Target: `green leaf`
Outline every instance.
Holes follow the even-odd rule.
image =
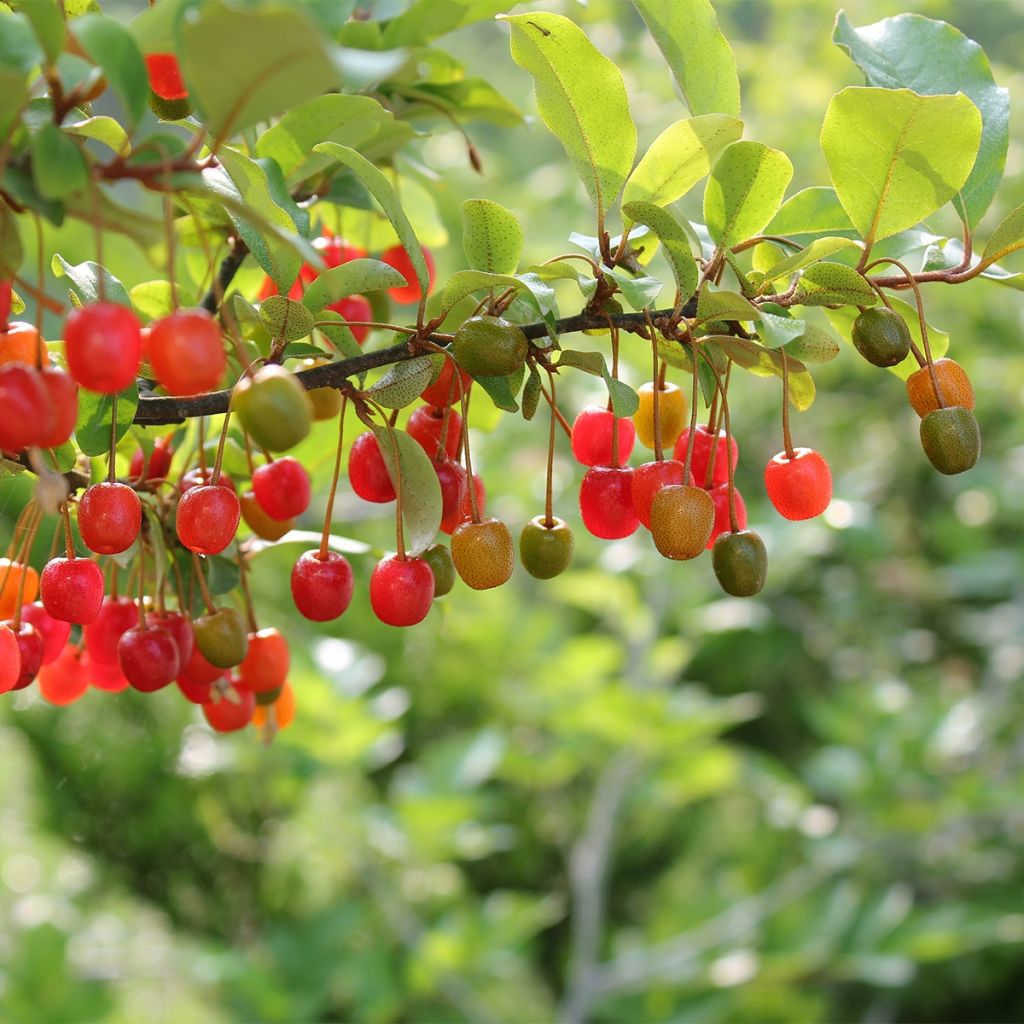
[[[260,305],[259,313],[261,321],[274,338],[290,342],[309,336],[313,329],[314,316],[304,304],[281,295],[267,297]]]
[[[645,201],[662,207],[675,202],[706,175],[724,147],[742,137],[743,122],[736,118],[721,114],[707,114],[676,122],[669,126],[655,139],[630,176],[623,192],[623,206],[636,201]]]
[[[861,249],[862,245],[854,240],[840,237],[828,236],[810,243],[803,249],[773,265],[765,274],[765,281],[773,282],[791,275],[842,250],[852,248]]]
[[[954,203],[963,219],[972,227],[978,223],[992,201],[1002,177],[1009,141],[1009,93],[996,84],[986,55],[980,46],[951,25],[914,14],[902,14],[859,29],[851,25],[844,12],[839,12],[832,38],[863,71],[868,85],[893,89],[906,88],[923,95],[944,95],[963,92],[981,112],[983,127],[976,162]]]
[[[391,429],[386,426],[373,426],[379,447],[397,494],[399,487],[399,467],[400,472],[405,542],[409,554],[419,554],[433,541],[440,525],[442,509],[441,492],[437,474],[428,456],[420,444],[403,430]]]
[[[159,279],[141,283],[132,287],[130,291],[130,301],[136,312],[151,320],[159,319],[170,314],[174,309],[171,285],[167,280]]]
[[[906,89],[894,90],[850,86],[832,97],[819,138],[838,197],[860,235],[870,244],[914,225],[944,205],[964,186],[974,162],[981,136],[982,120],[977,108],[966,96],[920,96]]]
[[[335,311],[324,309],[317,314],[320,325],[317,329],[338,351],[342,358],[353,358],[361,354],[362,350],[351,331],[345,323],[343,317]],[[362,387],[366,376],[365,372],[357,376]],[[331,320],[338,322],[326,327],[323,322]]]
[[[372,98],[365,96],[329,94],[316,97],[290,110],[257,139],[256,152],[259,157],[275,159],[285,176],[299,180],[309,177],[330,165],[332,159],[324,153],[313,153],[313,148],[317,143],[329,141],[338,142],[356,148],[379,132],[384,123],[393,121],[393,115]]]
[[[409,6],[407,10],[389,20],[381,35],[380,46],[384,48],[418,45],[477,21],[491,18],[515,5],[513,0],[446,0],[441,5],[434,0],[418,0]]]
[[[507,376],[491,377],[475,377],[476,382],[485,390],[497,408],[512,413],[519,411],[519,406],[516,397],[521,387],[525,373],[525,369],[521,368],[514,373]]]
[[[54,63],[63,50],[65,37],[65,26],[63,18],[55,0],[29,0],[19,5],[19,11],[31,22],[36,36],[50,64]]]
[[[211,0],[190,13],[179,25],[179,60],[192,102],[202,114],[208,131],[216,139],[221,140],[281,111],[290,109],[339,85],[339,74],[328,54],[323,36],[297,4],[259,8],[228,6],[216,0]],[[225,73],[225,43],[230,40],[230,73]]]
[[[678,83],[684,100],[692,114],[721,113],[737,117],[740,113],[740,90],[735,60],[731,47],[720,30],[714,10],[708,0],[632,0],[666,59]]]
[[[698,298],[697,321],[701,323],[715,320],[736,321],[745,321],[759,319],[759,312],[744,296],[728,290],[714,291],[704,288],[700,293]]]
[[[41,61],[42,53],[36,39],[32,26],[24,14],[15,14],[0,7],[0,119],[20,110],[28,96],[27,75]]]
[[[568,19],[556,14],[536,12],[504,17],[512,26],[511,51],[515,61],[534,77],[538,109],[545,124],[564,147],[588,193],[602,224],[632,169],[636,148],[636,129],[630,113],[624,83],[616,65],[594,48],[581,29]]]
[[[359,258],[323,272],[307,287],[303,297],[303,303],[312,313],[318,313],[327,306],[351,295],[400,286],[406,282],[404,276],[393,267],[375,259]]]
[[[529,373],[522,394],[522,414],[524,419],[528,421],[532,420],[536,412],[542,392],[540,375],[535,365],[530,364]]]
[[[143,57],[130,31],[113,18],[98,14],[88,14],[75,21],[72,29],[75,37],[85,52],[102,70],[109,84],[122,103],[129,123],[133,127],[141,121],[146,112],[149,93],[148,75]]]
[[[987,266],[1024,247],[1024,205],[1020,205],[1011,212],[992,233],[985,247],[982,258],[982,264]]]
[[[637,410],[639,406],[639,399],[637,393],[626,383],[609,375],[605,377],[613,412],[619,418],[632,416]]]
[[[326,141],[314,147],[315,151],[326,153],[352,169],[377,200],[394,229],[407,253],[424,297],[429,289],[429,275],[420,244],[395,190],[384,174],[363,156],[348,147]]]
[[[522,228],[514,215],[506,208],[492,201],[479,199],[466,201],[462,204],[463,224],[463,247],[471,269],[492,273],[511,275],[517,270],[525,239]]]
[[[760,143],[742,141],[733,143],[725,148],[714,165],[705,190],[704,203],[704,216],[710,236],[721,246],[730,247],[760,232],[778,210],[793,173],[792,164],[787,156]]]
[[[111,442],[111,422],[114,395],[98,394],[80,388],[78,404],[78,416],[75,429],[76,441],[83,454],[93,457],[108,453]],[[120,440],[129,430],[136,412],[139,398],[137,387],[134,383],[117,395],[117,420],[116,439]]]
[[[32,137],[31,145],[33,178],[38,193],[46,199],[61,200],[85,188],[88,184],[89,174],[85,158],[79,146],[66,134],[51,122],[42,126]]]
[[[542,312],[539,304],[530,288],[520,277],[504,274],[496,274],[478,270],[459,271],[451,277],[442,293],[440,302],[442,310],[450,310],[461,300],[478,291],[485,290],[493,290],[497,291],[512,288],[517,292],[526,296],[538,313]],[[550,291],[550,287],[539,281],[537,285],[542,285]]]
[[[783,357],[780,350],[770,349],[753,340],[729,336],[712,336],[704,341],[713,341],[740,367],[758,376],[775,376],[781,380],[783,372]],[[815,388],[812,377],[802,362],[789,356],[787,351],[786,359],[790,402],[797,409],[802,411],[810,407],[815,398]]]
[[[102,115],[84,119],[76,122],[65,123],[63,127],[65,131],[76,136],[95,140],[104,144],[119,156],[127,156],[131,151],[131,144],[127,134],[121,124],[112,117]]]
[[[87,261],[77,265],[71,265],[57,253],[51,259],[51,271],[58,277],[67,276],[72,284],[72,288],[82,304],[86,305],[101,301],[101,293],[105,300],[121,304],[131,308],[131,301],[123,284],[105,269],[101,269],[95,262]],[[101,277],[103,282],[103,288],[99,287]]]
[[[794,237],[805,235],[835,235],[846,232],[852,234],[856,231],[833,188],[825,186],[817,186],[802,190],[788,198],[764,230],[766,234]]]
[[[837,341],[826,331],[813,324],[805,322],[803,334],[790,343],[787,347],[787,353],[806,363],[822,363],[829,362],[840,354],[840,347]]]
[[[401,409],[416,401],[424,389],[430,384],[434,374],[434,365],[431,356],[423,356],[393,364],[382,377],[365,392],[373,401],[386,408]]]
[[[762,344],[769,348],[776,349],[789,345],[803,334],[806,326],[806,321],[788,316],[772,313],[762,309],[758,330],[758,335]]]
[[[836,305],[852,305],[871,306],[878,302],[877,294],[859,273],[851,267],[836,263],[822,262],[809,267],[802,275],[797,285],[794,301],[805,306]]]
[[[484,120],[503,127],[518,127],[523,123],[524,117],[517,107],[484,78],[468,77],[454,81],[441,83],[419,83],[415,88],[405,87],[401,89],[401,95],[412,101],[420,99],[421,103],[412,105],[402,113],[405,119],[411,119],[416,116],[450,117],[461,123],[477,120]]]
[[[8,280],[14,277],[20,267],[23,257],[23,249],[16,219],[8,206],[0,200],[0,279]]]
[[[682,227],[669,212],[649,202],[634,201],[623,205],[623,215],[632,221],[646,225],[658,236],[675,278],[677,293],[676,304],[684,303],[695,291],[698,279],[698,269],[690,247],[688,236]]]

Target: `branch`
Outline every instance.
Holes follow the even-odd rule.
[[[215,280],[201,302],[201,307],[212,315],[216,315],[221,301],[249,251],[244,241],[240,238],[236,237],[233,241],[231,248],[221,263]]]

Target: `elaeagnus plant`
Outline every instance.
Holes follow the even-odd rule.
[[[512,61],[534,80],[538,117],[560,143],[593,208],[589,223],[564,223],[565,251],[522,257],[530,227],[493,198],[467,198],[462,206],[462,252],[438,261],[417,234],[406,201],[434,203],[404,158],[427,122],[460,127],[470,168],[488,176],[459,106],[471,81],[476,115],[502,124],[506,145],[529,145],[521,113],[478,72],[467,80],[456,59],[440,81],[423,55],[447,29],[420,0],[405,13],[362,6],[348,19],[322,4],[160,3],[123,22],[92,5],[33,1],[0,6],[0,154],[0,471],[29,470],[39,481],[0,564],[0,692],[32,684],[53,704],[76,700],[88,682],[103,690],[178,688],[216,730],[234,731],[255,720],[268,736],[293,718],[288,629],[260,625],[247,582],[255,559],[270,546],[297,544],[289,586],[299,615],[327,624],[362,599],[388,627],[414,627],[461,581],[476,591],[501,587],[519,562],[540,581],[569,568],[579,527],[608,541],[628,537],[673,561],[707,559],[726,594],[748,598],[765,587],[769,555],[735,483],[745,416],[730,384],[748,371],[778,389],[780,450],[763,469],[765,492],[781,517],[794,522],[822,515],[834,493],[830,467],[794,419],[816,399],[811,368],[841,356],[843,337],[877,371],[877,388],[905,385],[927,459],[944,475],[969,471],[982,451],[970,380],[926,315],[927,286],[1013,282],[1002,261],[1024,246],[1024,206],[995,224],[986,218],[1006,162],[1008,102],[979,47],[951,26],[915,15],[857,28],[840,13],[833,38],[865,76],[825,104],[819,142],[829,178],[794,191],[791,158],[765,141],[746,137],[736,63],[708,0],[634,0],[628,14],[661,51],[682,102],[641,154],[623,75],[571,18],[539,10],[499,14],[492,31],[509,35]],[[479,402],[541,424],[537,446],[547,465],[544,507],[510,529],[492,510],[502,508],[500,480],[485,480],[475,457]],[[375,552],[363,595],[348,556],[362,563],[365,547],[334,533],[338,486],[394,519],[394,550]],[[157,278],[120,281],[105,265],[105,236],[115,228],[156,256]],[[91,226],[93,258],[76,264],[52,248],[53,228],[69,218]],[[578,508],[559,507],[552,481],[558,448],[578,465]],[[602,383],[606,399],[572,410],[561,382],[576,373]],[[922,223],[950,205],[960,223],[956,238],[923,233]],[[54,558],[32,566],[33,542],[41,530],[55,532]],[[325,512],[308,471],[334,460]],[[118,204],[155,196],[159,218],[136,217]],[[677,202],[696,190],[703,207],[698,219],[684,218]],[[62,338],[43,338],[44,311],[60,317]],[[485,4],[467,5],[459,25],[491,15]],[[624,349],[644,374],[626,381]],[[39,260],[26,261],[24,238],[38,242]],[[370,31],[384,49],[364,49]],[[321,444],[331,422],[338,440]]]

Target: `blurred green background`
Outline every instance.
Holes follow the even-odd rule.
[[[731,394],[741,453],[737,480],[771,557],[769,582],[757,600],[724,599],[705,559],[681,565],[660,560],[645,533],[609,545],[584,535],[574,504],[580,472],[559,438],[555,509],[577,529],[576,567],[559,580],[540,584],[519,571],[505,589],[479,594],[458,585],[417,629],[393,631],[372,618],[365,592],[371,557],[353,556],[358,596],[342,620],[315,629],[292,610],[286,586],[294,545],[260,554],[253,577],[260,622],[286,630],[295,651],[296,722],[266,749],[253,734],[217,739],[174,689],[154,695],[92,693],[68,710],[46,707],[31,689],[3,701],[0,713],[0,1018],[13,1021],[779,1021],[1016,1021],[1024,1019],[1024,748],[1021,736],[1024,666],[1024,489],[1022,296],[987,281],[925,290],[930,315],[973,378],[986,450],[967,476],[941,479],[925,461],[900,381],[845,351],[817,372],[818,402],[794,421],[794,440],[821,449],[834,469],[836,501],[820,522],[786,524],[769,507],[759,481],[764,463],[780,447],[778,382],[740,375]],[[828,181],[816,136],[830,95],[863,79],[829,38],[838,5],[820,0],[720,0],[716,5],[740,66],[747,135],[789,152],[797,169],[792,190]],[[402,170],[426,181],[440,214],[432,236],[441,274],[460,268],[460,201],[480,195],[506,203],[527,224],[527,262],[564,252],[569,231],[592,232],[584,197],[557,145],[537,122],[519,129],[471,125],[486,177],[471,172],[459,134],[441,129]],[[1024,3],[999,0],[911,3],[851,0],[845,8],[857,26],[909,9],[952,22],[984,46],[1013,101],[1007,179],[980,237],[1024,198]],[[628,3],[537,4],[572,15],[624,71],[643,147],[683,112],[665,66]],[[507,416],[474,447],[492,511],[514,528],[542,510],[546,416],[531,423]],[[532,84],[508,57],[506,29],[486,22],[446,38],[444,45],[532,114]],[[389,518],[342,493],[334,529],[383,549],[391,543]],[[298,454],[317,468],[318,497],[303,526],[318,528],[335,428],[325,424]],[[107,257],[127,284],[156,275],[130,243],[116,240]],[[89,235],[73,226],[47,240],[73,262],[92,256]],[[560,395],[569,413],[600,394],[587,380],[568,380]],[[28,485],[20,480],[0,492],[5,534]],[[628,380],[641,384],[648,364],[640,345],[625,341]],[[681,207],[699,218],[700,188]],[[929,226],[955,233],[951,212]]]

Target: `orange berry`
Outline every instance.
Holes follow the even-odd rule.
[[[0,365],[12,362],[20,362],[36,366],[39,335],[34,326],[24,322],[12,322],[5,331],[0,331]],[[42,356],[42,366],[49,365],[49,356],[45,343],[41,346]]]
[[[933,362],[935,374],[945,407],[958,406],[973,411],[975,404],[973,387],[965,371],[955,360],[943,358]],[[906,387],[909,400],[920,418],[939,408],[931,375],[926,365],[907,377]]]
[[[37,571],[30,566],[25,566],[0,557],[0,620],[12,618],[18,603],[18,595],[21,576],[25,574],[25,582],[23,604],[29,604],[35,601],[39,591],[39,579]]]
[[[294,720],[295,710],[295,700],[294,691],[289,682],[283,684],[279,697],[268,707],[257,704],[254,709],[251,721],[256,728],[263,728],[271,720],[279,730],[287,727]]]

